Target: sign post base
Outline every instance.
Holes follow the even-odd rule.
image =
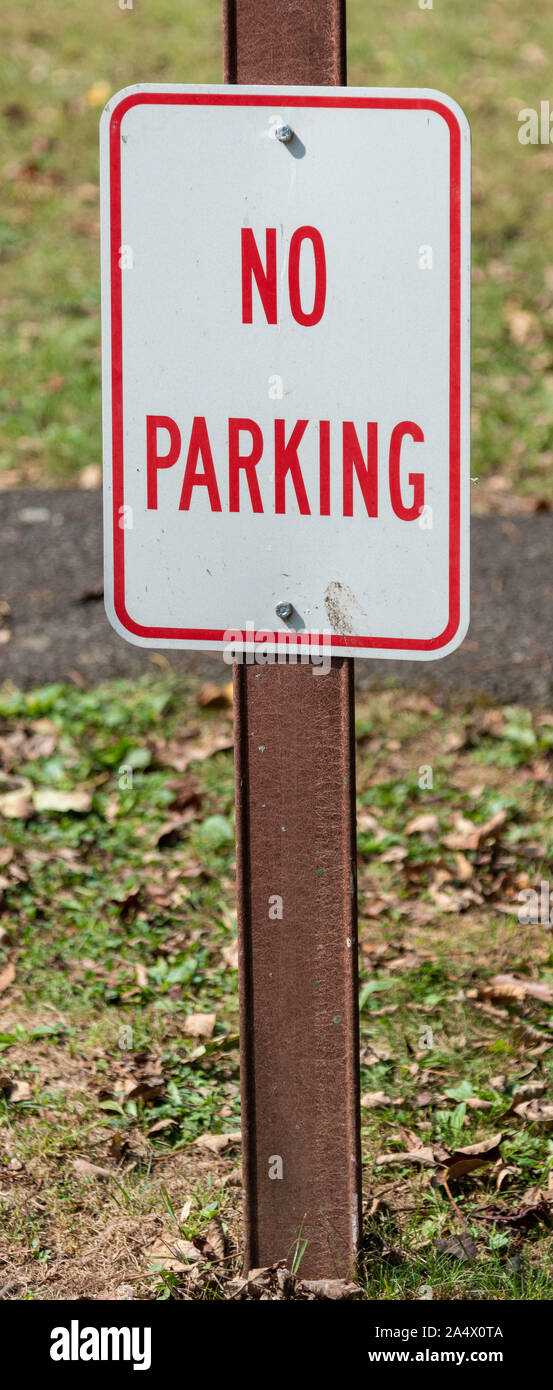
[[[359,1236],[361,1208],[355,822],[355,752],[353,730],[353,661],[337,658],[325,674],[302,664],[234,666],[241,1059],[246,1246],[245,1269],[269,1265],[282,1258],[306,1277],[346,1277],[352,1273]]]

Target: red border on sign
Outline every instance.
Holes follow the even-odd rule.
[[[229,624],[225,630],[144,627],[133,620],[125,609],[124,530],[118,524],[124,502],[123,431],[122,296],[122,273],[120,265],[121,223],[121,123],[127,111],[138,104],[275,107],[275,103],[294,107],[416,109],[434,111],[446,121],[450,134],[450,461],[449,610],[448,623],[442,633],[432,639],[332,636],[323,643],[338,648],[369,648],[401,650],[435,651],[447,645],[455,637],[460,621],[460,476],[461,232],[461,143],[460,128],[455,114],[440,101],[424,98],[303,96],[286,89],[281,95],[213,93],[137,92],[123,98],[114,110],[109,127],[110,171],[111,352],[112,406],[114,606],[117,617],[127,631],[139,637],[195,641],[224,641],[226,632],[236,630]],[[287,649],[294,649],[287,632]],[[298,634],[304,641],[307,633]]]

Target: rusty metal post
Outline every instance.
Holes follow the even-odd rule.
[[[346,85],[346,33],[345,0],[223,0],[224,81],[231,83],[307,85]]]
[[[346,1276],[354,1268],[361,1218],[355,818],[355,773],[353,660],[335,659],[328,674],[314,674],[317,668],[298,664],[234,665],[237,851],[243,1160],[247,1270],[302,1254],[300,1269],[305,1278]],[[253,83],[345,84],[345,0],[224,0],[224,80]]]

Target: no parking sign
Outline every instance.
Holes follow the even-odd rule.
[[[126,639],[145,646],[214,650],[253,644],[267,655],[306,647],[342,655],[428,659],[445,655],[462,641],[468,622],[469,131],[464,115],[450,98],[432,91],[305,87],[145,87],[125,89],[108,103],[102,121],[102,183],[106,605],[111,622]]]

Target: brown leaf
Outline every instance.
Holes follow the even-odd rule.
[[[375,1164],[378,1166],[402,1164],[407,1164],[411,1163],[423,1166],[433,1166],[435,1162],[434,1154],[432,1149],[428,1147],[424,1147],[420,1149],[404,1152],[384,1153],[376,1157]]]
[[[535,1098],[513,1105],[514,1112],[522,1118],[532,1123],[543,1125],[549,1128],[553,1127],[553,1104],[543,1099]]]
[[[422,813],[411,820],[405,828],[405,835],[436,833],[439,831],[439,822],[437,816],[433,813]]]
[[[276,1271],[274,1266],[270,1267],[261,1267],[250,1270],[247,1276],[247,1290],[251,1297],[260,1298],[263,1293],[271,1288]]]
[[[488,1139],[456,1150],[446,1158],[440,1162],[433,1179],[438,1185],[448,1182],[488,1164],[496,1162],[501,1158],[499,1147],[502,1137],[501,1132]]]
[[[375,1108],[388,1107],[399,1103],[391,1098],[383,1091],[376,1091],[363,1094],[361,1098],[361,1106],[364,1108]]]
[[[188,827],[195,817],[194,807],[190,806],[180,817],[175,817],[163,823],[153,837],[153,844],[161,848],[168,847],[177,844],[186,832]]]
[[[84,814],[90,810],[92,798],[89,791],[82,789],[76,789],[72,791],[62,791],[49,788],[39,788],[33,792],[33,802],[37,813],[50,812],[61,813],[72,812]]]
[[[168,1235],[160,1237],[148,1248],[147,1252],[149,1259],[161,1262],[163,1266],[171,1272],[183,1272],[183,1268],[190,1264],[195,1264],[202,1259],[202,1253],[192,1242],[184,1238]]]
[[[496,1191],[500,1193],[501,1189],[510,1178],[518,1176],[520,1170],[515,1166],[510,1166],[506,1165],[497,1173],[496,1182]]]
[[[468,1232],[463,1232],[457,1235],[453,1235],[446,1239],[436,1241],[434,1248],[438,1254],[445,1254],[461,1262],[473,1261],[477,1255],[477,1247]]]
[[[210,1152],[217,1154],[221,1153],[227,1146],[241,1143],[241,1131],[234,1131],[226,1134],[211,1134],[207,1133],[198,1137],[193,1143],[200,1148],[204,1148]]]
[[[419,1092],[416,1098],[416,1103],[418,1108],[426,1108],[432,1105],[442,1102],[446,1097],[438,1093],[434,1093],[429,1090],[424,1090]]]
[[[197,697],[197,702],[200,707],[204,708],[208,707],[215,708],[232,708],[233,702],[233,686],[231,681],[223,686],[211,682],[207,682],[201,687]]]
[[[172,809],[181,812],[191,806],[196,810],[200,807],[203,797],[203,790],[197,780],[192,776],[170,779],[166,785],[174,794],[170,804]]]
[[[407,856],[408,851],[404,846],[398,845],[393,845],[379,856],[380,860],[380,863],[387,863],[402,862]]]
[[[511,340],[517,347],[538,346],[542,340],[539,322],[535,315],[530,312],[517,307],[507,307],[506,316]]]
[[[524,1195],[520,1206],[514,1210],[508,1210],[497,1204],[492,1204],[474,1213],[479,1219],[493,1222],[498,1225],[506,1225],[511,1227],[527,1229],[541,1222],[550,1227],[553,1223],[553,1212],[549,1194],[544,1193],[539,1187],[527,1191]]]
[[[0,795],[0,815],[8,819],[27,819],[34,814],[34,810],[33,801],[30,794],[30,789],[22,787]]]
[[[299,1289],[313,1295],[316,1299],[333,1300],[352,1300],[362,1297],[362,1287],[344,1279],[300,1280]]]
[[[15,980],[16,975],[14,962],[8,962],[5,968],[0,973],[0,993],[5,992]]]
[[[166,1129],[170,1128],[174,1128],[177,1123],[176,1118],[167,1117],[158,1120],[148,1127],[148,1136],[161,1132]]]
[[[405,954],[387,962],[387,970],[391,972],[400,971],[407,971],[418,968],[423,963],[423,958],[414,951],[406,951]]]
[[[91,1178],[101,1180],[111,1179],[114,1175],[110,1170],[94,1164],[84,1159],[75,1159],[72,1164],[72,1169],[79,1177],[86,1178]]]
[[[204,1014],[199,1013],[186,1015],[183,1025],[183,1031],[186,1036],[211,1038],[216,1021],[216,1014]]]
[[[227,1252],[227,1242],[221,1221],[217,1216],[209,1222],[205,1235],[201,1239],[201,1247],[202,1253],[207,1259],[221,1260],[225,1259]]]
[[[483,997],[500,1000],[512,1001],[522,1001],[528,997],[537,999],[541,1002],[549,1004],[553,1003],[553,988],[548,984],[518,978],[510,974],[500,974],[492,978],[488,985],[480,989],[479,993]]]
[[[455,831],[444,836],[444,843],[448,848],[458,851],[476,851],[488,839],[497,837],[497,832],[503,827],[507,820],[507,814],[506,810],[501,810],[482,825],[477,825],[461,816],[457,817],[455,821]]]
[[[28,1099],[31,1095],[31,1088],[29,1082],[13,1080],[5,1074],[0,1077],[0,1090],[6,1097],[9,1103],[16,1103]]]
[[[357,828],[362,832],[371,834],[379,840],[384,839],[386,833],[379,824],[374,814],[368,811],[366,807],[361,806],[357,813]]]
[[[122,1084],[116,1088],[116,1093],[123,1092],[127,1100],[141,1100],[145,1102],[161,1096],[165,1093],[165,1082],[162,1076],[155,1075],[150,1077],[145,1077],[138,1079],[134,1077],[127,1078]]]
[[[513,1094],[512,1105],[543,1097],[547,1086],[542,1082],[527,1082],[517,1088]]]
[[[442,911],[455,912],[459,911],[462,901],[460,894],[452,892],[447,892],[431,883],[428,890],[429,896],[434,904]]]
[[[470,880],[474,873],[474,866],[466,857],[463,853],[457,852],[455,855],[456,875],[460,882],[466,882]]]
[[[160,745],[157,751],[160,762],[173,768],[179,772],[185,772],[192,762],[204,760],[221,751],[233,748],[233,742],[228,733],[217,733],[207,729],[196,744],[190,744],[186,745],[175,740],[171,743]]]
[[[118,1131],[114,1131],[110,1139],[108,1149],[109,1155],[117,1163],[121,1163],[127,1155],[129,1150],[129,1142],[125,1135]]]

